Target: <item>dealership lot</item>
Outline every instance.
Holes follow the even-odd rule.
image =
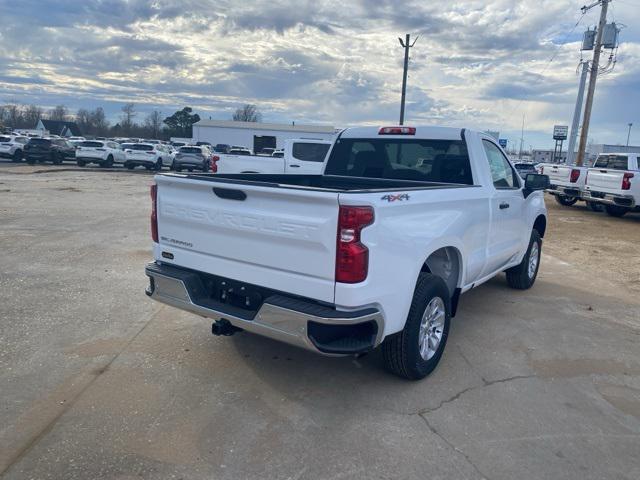
[[[640,478],[640,213],[618,219],[585,210],[585,206],[561,207],[547,197],[550,217],[540,276],[533,290],[514,292],[499,277],[463,296],[442,363],[433,375],[418,383],[405,382],[384,372],[377,352],[362,358],[325,358],[245,333],[229,338],[212,337],[207,320],[149,301],[145,295],[144,265],[151,257],[148,218],[150,173],[0,163],[0,247],[2,251],[0,322],[0,473],[5,479],[260,478],[546,478]]]

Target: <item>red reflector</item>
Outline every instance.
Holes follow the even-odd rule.
[[[220,157],[215,155],[211,157],[210,164],[210,169],[212,173],[217,173],[218,168],[217,165],[217,161],[219,161]]]
[[[631,182],[630,179],[634,177],[634,173],[626,172],[625,172],[623,176],[622,185],[622,190],[630,190],[631,186]]]
[[[152,238],[155,243],[158,243],[158,234],[157,211],[157,185],[153,184],[150,188],[150,194],[152,202],[151,219],[151,230]]]
[[[544,174],[544,166],[541,166],[540,169],[540,174]]]
[[[374,212],[372,207],[366,206],[340,206],[338,223],[336,257],[336,269],[335,276],[336,282],[347,283],[359,283],[366,279],[368,272],[368,248],[360,242],[362,229],[374,222]]]
[[[571,183],[575,183],[578,181],[580,174],[580,170],[578,169],[573,169],[571,170],[570,181]]]
[[[395,126],[397,127],[380,127],[378,134],[381,135],[415,135],[416,131],[416,127]]]

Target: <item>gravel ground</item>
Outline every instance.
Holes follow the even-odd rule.
[[[422,382],[407,382],[384,373],[377,351],[363,358],[326,358],[248,334],[225,338],[212,337],[207,320],[150,301],[144,294],[144,265],[150,258],[148,175],[143,172],[0,164],[0,292],[0,476],[4,479],[369,479],[373,478],[434,479],[640,479],[640,259],[636,243],[640,235],[640,214],[617,219],[579,207],[561,207],[548,198],[550,216],[540,275],[533,289],[523,292],[510,290],[501,276],[464,295],[440,367]]]

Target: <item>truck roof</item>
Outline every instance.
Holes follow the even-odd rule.
[[[406,127],[416,128],[415,135],[382,135],[381,138],[389,138],[387,137],[412,139],[410,138],[425,139],[460,140],[462,128],[448,127],[426,126],[404,125]],[[343,138],[377,138],[381,128],[392,127],[399,127],[396,125],[379,125],[381,126],[363,127],[353,127],[345,129],[340,136]]]

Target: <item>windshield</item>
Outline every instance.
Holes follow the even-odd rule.
[[[376,178],[389,178],[406,180],[440,182],[473,185],[470,161],[465,142],[458,140],[448,140],[360,139],[338,139],[326,166],[326,175],[333,175]]]
[[[11,138],[10,137],[6,137],[2,136],[1,138],[0,136],[0,142],[10,142],[11,140]]]

